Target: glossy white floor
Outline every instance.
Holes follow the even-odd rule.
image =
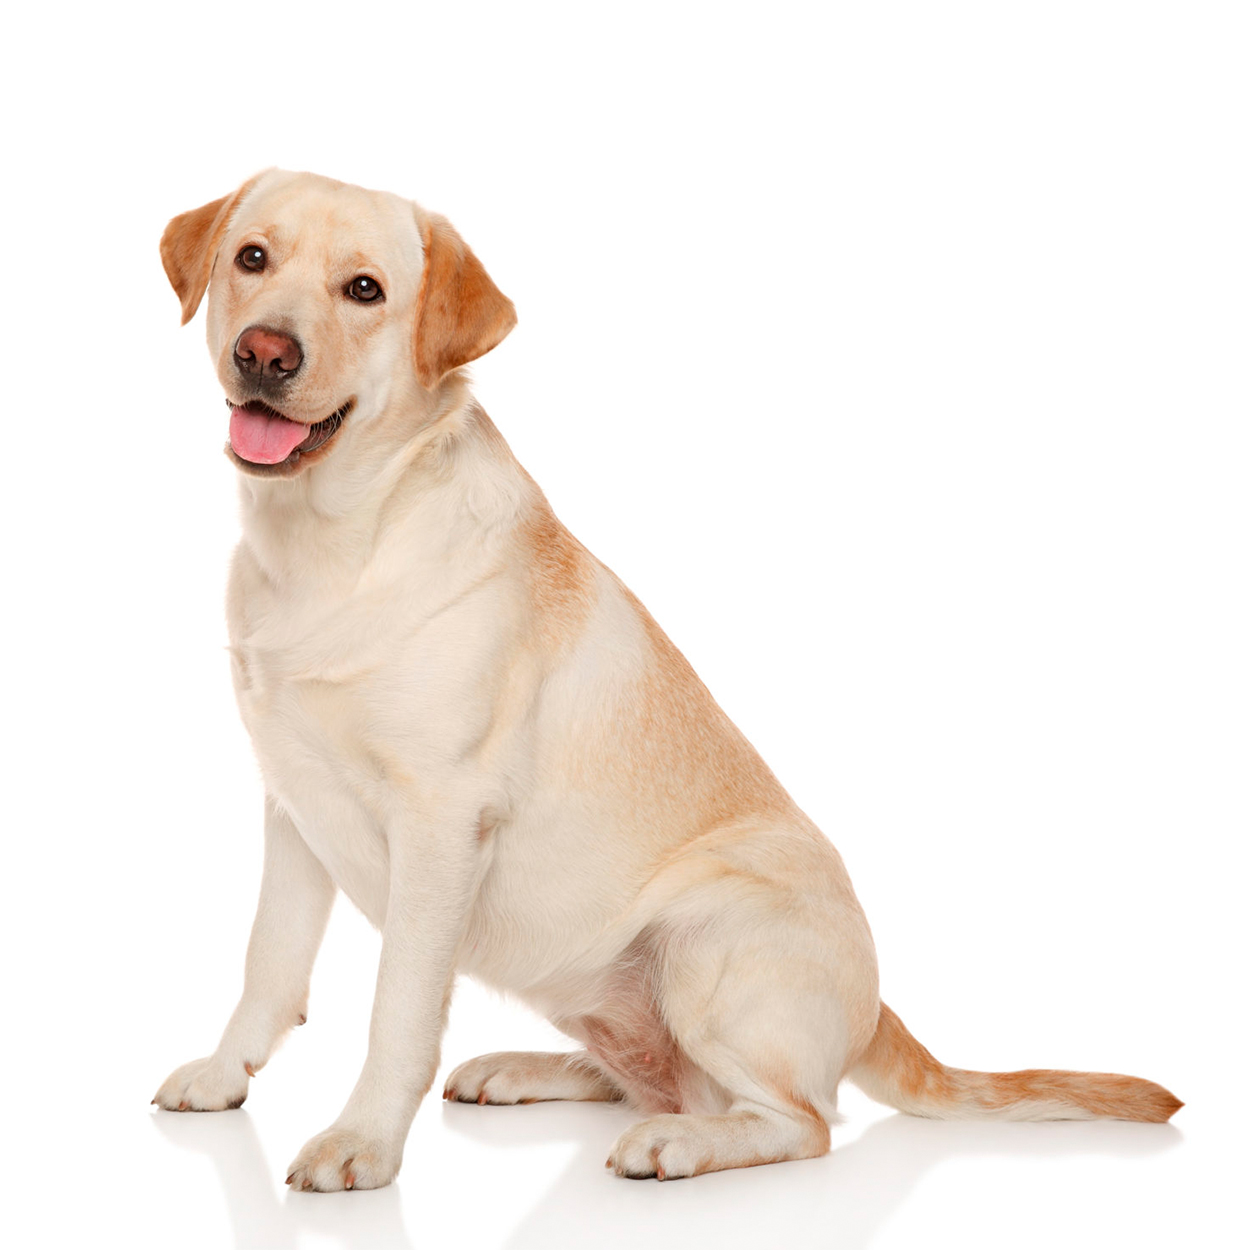
[[[21,1245],[96,1245],[107,1232],[134,1247],[385,1248],[443,1246],[534,1248],[574,1246],[875,1247],[1227,1246],[1240,1226],[1233,1213],[1245,1152],[1217,1072],[1206,1072],[1170,1028],[1167,1045],[1128,1036],[1112,1044],[1113,1018],[1102,1032],[1072,1017],[1065,1022],[1072,1046],[1019,1037],[1008,1053],[1035,1059],[1158,1053],[1149,1068],[1191,1100],[1172,1127],[1105,1124],[941,1124],[886,1113],[848,1089],[833,1152],[823,1159],[663,1183],[622,1181],[602,1168],[608,1145],[632,1117],[619,1107],[555,1104],[496,1109],[428,1101],[417,1117],[398,1184],[372,1193],[313,1195],[286,1190],[284,1166],[307,1135],[328,1123],[352,1083],[367,1006],[369,932],[359,922],[342,916],[330,938],[339,951],[331,975],[320,975],[311,1019],[258,1078],[245,1109],[212,1115],[170,1114],[147,1107],[147,1096],[168,1065],[187,1056],[170,1044],[190,1035],[185,984],[150,988],[141,1020],[125,1019],[103,983],[98,1000],[82,1001],[10,1084],[7,1123],[21,1122],[23,1150],[9,1166],[12,1190],[4,1215]],[[467,985],[456,1004],[446,1052],[457,1059],[485,1048],[549,1043],[545,1028]],[[970,1034],[960,1058],[975,1050],[976,1008],[959,1026]],[[348,950],[364,975],[354,982]]]
[[[1244,1240],[1246,709],[1250,705],[1245,300],[1250,289],[1247,10],[1237,2],[1102,0],[721,4],[482,3],[100,5],[71,0],[7,18],[4,338],[3,814],[0,1238],[5,1245],[153,1248],[613,1247],[1226,1247]],[[148,1100],[170,1068],[211,1049],[235,1000],[260,867],[260,784],[229,693],[221,598],[237,514],[221,396],[203,349],[203,318],[182,331],[155,245],[169,216],[217,197],[271,163],[409,193],[451,218],[520,310],[519,329],[475,369],[479,397],[570,528],[639,594],[791,791],[842,851],[879,943],[883,995],[934,1054],[961,1067],[1117,1069],[1158,1079],[1188,1102],[1171,1126],[934,1124],[895,1116],[847,1089],[828,1158],[670,1183],[618,1181],[601,1164],[630,1113],[601,1106],[422,1107],[395,1187],[331,1197],[286,1192],[285,1165],[339,1111],[363,1058],[378,939],[349,908],[337,911],[314,980],[310,1019],[260,1076],[244,1109],[211,1117],[159,1114]],[[469,984],[455,1000],[444,1056],[553,1044],[545,1025]]]

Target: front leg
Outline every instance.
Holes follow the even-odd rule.
[[[290,1168],[287,1183],[298,1189],[329,1191],[382,1187],[397,1175],[411,1122],[436,1073],[457,951],[466,926],[478,849],[475,817],[416,830],[410,822],[389,832],[390,882],[367,1057],[358,1081],[336,1123],[307,1142]]]
[[[243,994],[213,1055],[179,1067],[164,1081],[153,1101],[167,1110],[215,1111],[240,1106],[246,1097],[250,1078],[265,1065],[282,1034],[305,1019],[311,970],[326,928],[335,893],[335,885],[286,814],[268,797],[265,810],[265,858],[259,902],[247,951]]]

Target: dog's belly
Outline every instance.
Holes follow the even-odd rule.
[[[612,961],[646,921],[637,909],[642,889],[655,870],[655,850],[630,837],[608,806],[591,795],[574,796],[546,786],[517,800],[509,819],[487,834],[486,859],[460,956],[460,970],[520,996],[545,1015],[564,1010],[557,1003],[579,992],[568,980],[582,981]]]
[[[569,817],[553,811],[539,829],[526,814],[489,834],[494,844],[486,848],[487,866],[477,889],[459,960],[459,969],[495,986],[524,996],[529,988],[548,981],[563,965],[575,960],[585,965],[596,938],[628,905],[629,889],[622,880],[606,881],[569,847],[574,835],[584,832],[568,828]]]

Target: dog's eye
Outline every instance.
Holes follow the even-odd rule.
[[[254,272],[259,272],[265,269],[267,259],[265,251],[261,248],[256,246],[246,246],[236,256],[236,263],[240,268]]]
[[[347,293],[350,298],[362,302],[373,302],[383,298],[383,293],[378,283],[370,277],[362,275],[355,278],[348,286]]]

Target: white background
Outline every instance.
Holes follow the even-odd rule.
[[[1247,544],[1248,46],[1245,7],[1234,3],[478,4],[267,4],[23,6],[6,28],[4,579],[5,758],[3,1229],[8,1244],[161,1247],[961,1246],[1227,1245],[1245,1230],[1233,1200],[1244,1183]],[[879,941],[884,996],[939,1058],[967,1067],[1067,1066],[1129,1071],[1169,1084],[1188,1104],[1172,1126],[935,1124],[891,1115],[849,1089],[828,1158],[662,1185],[613,1179],[601,1163],[630,1113],[610,1106],[422,1107],[398,1184],[376,1194],[290,1195],[284,1165],[339,1109],[362,1061],[378,939],[347,906],[336,911],[314,982],[310,1018],[254,1084],[246,1109],[211,1117],[159,1114],[147,1101],[172,1066],[210,1050],[234,1002],[260,867],[260,784],[230,696],[221,597],[236,518],[223,408],[197,322],[183,331],[155,249],[164,222],[274,163],[407,193],[451,217],[521,312],[515,334],[476,368],[479,396],[567,524],[641,596],[801,803],[842,849]],[[546,1025],[466,984],[454,1004],[445,1052],[452,1063],[481,1050],[549,1044]]]

